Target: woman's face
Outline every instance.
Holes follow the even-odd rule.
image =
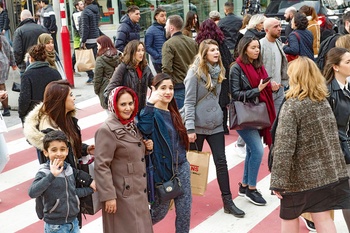
[[[295,25],[294,18],[293,18],[291,22],[291,28],[295,30],[296,29],[297,29]]]
[[[219,60],[220,54],[218,46],[213,44],[209,44],[209,48],[206,56],[208,62],[212,65],[217,64]]]
[[[139,63],[143,60],[145,52],[144,46],[141,44],[139,44],[137,48],[137,50],[135,54],[135,58],[137,62],[138,63]]]
[[[98,42],[97,45],[97,49],[100,50],[101,46]]]
[[[195,26],[198,20],[198,18],[196,14],[195,13],[193,20],[192,25]]]
[[[65,103],[66,113],[71,112],[71,111],[75,110],[75,97],[70,87],[69,90]]]
[[[46,45],[46,50],[50,52],[52,52],[54,49],[54,45],[53,40],[50,40]]]
[[[252,61],[257,59],[258,58],[260,53],[260,49],[259,42],[256,40],[254,40],[250,42],[247,48],[246,53],[250,62],[252,62]]]
[[[163,80],[160,85],[159,85],[157,89],[158,93],[162,96],[161,101],[162,102],[168,104],[169,104],[172,99],[173,99],[174,93],[174,88],[173,83],[170,79],[168,80]]]
[[[333,67],[335,71],[336,75],[339,75],[345,78],[350,76],[350,53],[348,52],[346,52],[342,57],[340,62],[339,65],[334,65],[334,67]]]
[[[124,120],[130,119],[134,111],[135,106],[134,105],[134,101],[130,93],[125,93],[123,94],[122,94],[117,102],[117,106],[118,112],[120,117]]]

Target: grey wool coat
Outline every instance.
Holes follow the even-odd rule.
[[[348,175],[345,165],[345,160],[339,142],[337,124],[329,103],[325,100],[320,102],[312,101],[308,98],[300,101],[295,98],[286,100],[280,111],[278,126],[276,130],[275,141],[273,149],[273,163],[271,175],[271,189],[283,191],[287,193],[296,192],[300,192],[324,187],[330,184],[335,183],[342,179],[347,179]]]
[[[145,153],[145,147],[142,141],[142,136],[138,130],[136,136],[132,135],[116,117],[115,114],[109,114],[107,120],[100,126],[95,135],[95,179],[100,199],[102,203],[103,229],[103,233],[153,233],[152,224],[148,203],[147,194],[146,166],[144,157]],[[109,214],[104,211],[104,202],[112,199],[116,199],[117,205],[117,210],[115,214]]]

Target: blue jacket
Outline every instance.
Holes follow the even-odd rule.
[[[158,109],[147,103],[146,107],[141,111],[137,124],[139,129],[147,138],[152,138],[154,146],[153,147],[152,159],[153,165],[155,169],[154,179],[155,183],[167,181],[172,177],[173,173],[172,166],[175,172],[177,156],[178,154],[178,163],[179,165],[187,161],[185,148],[178,143],[178,151],[174,152],[171,148],[173,148],[172,143],[162,116]]]
[[[305,56],[311,59],[312,60],[314,60],[313,45],[313,36],[311,32],[309,30],[305,29],[306,30],[295,30],[291,33],[289,34],[288,39],[288,45],[283,47],[283,51],[287,54],[297,55],[301,56]],[[299,37],[299,40],[296,34],[297,33]]]
[[[151,57],[152,62],[155,63],[161,64],[162,62],[162,47],[165,41],[166,41],[165,30],[164,25],[159,24],[158,22],[154,22],[147,30],[145,36],[145,41],[146,51]]]
[[[115,46],[119,51],[123,52],[125,47],[127,44],[129,42],[136,39],[136,40],[140,40],[140,32],[141,28],[140,28],[139,24],[135,23],[132,22],[128,15],[124,15],[121,19],[121,22],[118,28],[116,36]]]

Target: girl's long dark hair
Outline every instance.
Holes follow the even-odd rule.
[[[77,127],[76,120],[74,119],[75,111],[76,110],[66,113],[66,108],[65,103],[68,96],[70,92],[70,83],[63,80],[50,82],[46,87],[44,94],[43,105],[40,111],[39,115],[48,115],[50,119],[52,124],[56,124],[67,136],[72,146],[73,152],[77,159],[81,158],[82,154],[82,142],[80,133],[79,132],[81,128]]]
[[[186,150],[190,149],[189,148],[189,142],[188,138],[187,131],[184,125],[175,100],[173,97],[168,106],[172,119],[173,124],[180,137],[180,142],[182,143]],[[157,89],[161,84],[164,80],[170,80],[173,82],[171,78],[172,77],[167,74],[163,73],[158,73],[153,79],[152,85]]]

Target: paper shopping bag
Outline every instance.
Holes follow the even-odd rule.
[[[76,51],[75,49],[76,60],[76,64],[78,72],[83,72],[91,70],[94,70],[95,66],[95,60],[94,56],[93,51],[92,49],[77,49]]]
[[[187,158],[190,164],[191,180],[191,188],[192,194],[196,195],[200,195],[203,196],[205,192],[207,187],[208,175],[209,168],[210,152],[191,151],[187,151]]]

